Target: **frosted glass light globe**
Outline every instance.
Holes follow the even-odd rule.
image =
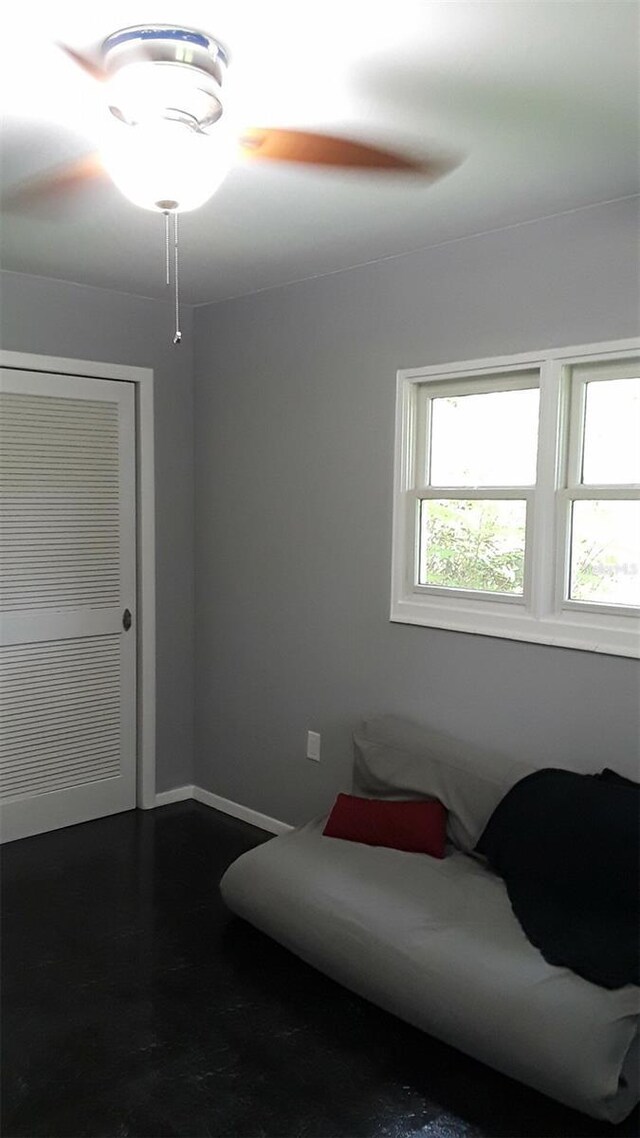
[[[155,211],[169,209],[179,212],[194,210],[208,200],[218,188],[229,170],[233,157],[233,138],[220,122],[208,134],[197,132],[183,122],[166,119],[147,120],[131,126],[113,118],[105,130],[101,155],[105,167],[118,189],[135,205]]]

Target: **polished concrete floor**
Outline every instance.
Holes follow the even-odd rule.
[[[564,1108],[426,1036],[340,988],[225,910],[216,887],[225,867],[244,850],[269,836],[190,801],[146,813],[132,812],[10,844],[3,853],[3,1137],[192,1138],[495,1138],[633,1135],[638,1132],[638,1113],[620,1127],[609,1127]]]

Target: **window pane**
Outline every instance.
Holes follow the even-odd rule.
[[[419,584],[520,595],[523,591],[526,509],[526,502],[519,500],[494,500],[422,499],[421,504],[420,531],[420,563]]]
[[[539,389],[531,389],[437,398],[432,399],[431,463],[431,486],[511,486],[535,484],[536,476]]]
[[[593,484],[640,483],[640,378],[630,378],[621,380],[595,381],[587,383],[583,467],[583,482]]]
[[[634,501],[577,501],[573,502],[571,557],[571,578],[570,599],[613,604],[640,605],[640,502]]]

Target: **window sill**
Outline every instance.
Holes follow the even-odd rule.
[[[445,599],[411,595],[392,601],[390,622],[417,625],[462,632],[633,658],[640,658],[640,618],[630,629],[628,617],[604,617],[597,613],[564,613],[537,617],[523,605],[503,605],[499,602],[463,602],[460,598],[449,604]]]

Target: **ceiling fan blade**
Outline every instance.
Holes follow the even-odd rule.
[[[95,80],[102,82],[107,79],[107,74],[105,70],[91,59],[67,45],[63,43],[59,42],[58,47],[77,65],[90,75]]]
[[[456,164],[453,160],[442,157],[423,160],[340,137],[304,131],[275,128],[249,128],[240,138],[241,151],[247,156],[287,162],[302,163],[327,167],[420,174],[433,178],[440,177]]]
[[[97,153],[92,153],[53,168],[24,182],[2,194],[1,202],[2,208],[11,211],[27,210],[31,207],[53,200],[76,190],[99,177],[108,177]]]

